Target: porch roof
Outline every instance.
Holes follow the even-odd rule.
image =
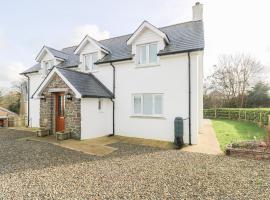
[[[58,67],[54,67],[49,73],[47,76],[32,96],[33,97],[37,98],[39,96],[50,81],[55,73],[59,75],[63,80],[70,88],[75,93],[77,98],[114,98],[114,97],[113,93],[96,78],[93,74],[80,72],[74,70]]]
[[[112,92],[101,83],[93,74],[80,72],[74,70],[63,68],[61,68],[57,67],[57,68],[61,73],[77,90],[81,95],[82,98],[89,97],[96,97],[109,98],[113,98],[113,96]]]

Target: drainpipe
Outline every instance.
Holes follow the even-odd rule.
[[[113,115],[112,113],[113,117],[112,115],[113,119],[113,130],[112,134],[108,135],[110,136],[114,136],[115,134],[115,100],[114,102],[115,96],[115,67],[112,63],[111,61],[110,64],[112,66],[113,70],[113,98],[111,100],[113,104]]]
[[[30,123],[30,77],[28,75],[24,74],[24,75],[27,79],[27,92],[28,90],[27,96],[28,100],[27,105],[28,103],[27,110],[27,127],[29,127]]]
[[[188,111],[189,127],[189,145],[193,144],[191,142],[191,65],[190,56],[190,52],[188,52],[188,98],[189,104]]]

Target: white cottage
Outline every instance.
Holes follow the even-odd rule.
[[[184,118],[184,143],[196,144],[199,127],[202,123],[203,113],[203,94],[202,90],[204,37],[202,15],[202,6],[199,2],[193,6],[193,21],[158,28],[145,21],[131,34],[98,41],[87,35],[78,46],[67,47],[59,50],[44,46],[36,58],[37,64],[22,73],[29,80],[28,122],[30,127],[47,127],[53,135],[56,132],[69,132],[74,139],[88,139],[112,134],[124,136],[169,141],[174,141],[174,118],[179,117]]]

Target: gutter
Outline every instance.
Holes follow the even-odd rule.
[[[194,49],[184,50],[179,51],[169,52],[161,52],[156,55],[160,56],[171,55],[181,53],[188,53],[196,51],[201,51],[205,49],[203,48],[198,48]]]
[[[130,58],[125,58],[113,60],[103,61],[99,61],[94,64],[101,64],[110,63],[112,66],[112,62],[117,62],[121,61],[132,60],[132,57],[128,57]]]
[[[30,123],[30,77],[28,75],[24,74],[23,74],[26,78],[27,76],[27,92],[28,90],[27,94],[28,92],[27,96],[28,100],[27,105],[28,103],[27,110],[27,127],[29,127]]]
[[[111,61],[110,64],[112,66],[113,70],[113,98],[111,98],[111,100],[113,104],[113,115],[112,113],[113,117],[112,115],[113,119],[113,127],[112,134],[108,135],[110,136],[114,136],[115,134],[115,100],[114,102],[115,96],[115,67]]]
[[[189,127],[189,145],[191,145],[192,144],[191,139],[191,65],[190,56],[190,52],[188,52],[188,98],[189,104],[188,111]]]

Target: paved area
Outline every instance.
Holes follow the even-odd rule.
[[[51,136],[41,137],[32,136],[32,137],[23,138],[20,140],[36,141],[41,142],[45,142],[60,146],[60,147],[64,147],[69,149],[78,151],[92,155],[101,156],[105,156],[110,154],[113,152],[119,150],[116,148],[114,148],[110,146],[111,144],[118,143],[125,143],[135,145],[143,145],[149,147],[159,148],[164,149],[174,149],[175,147],[173,143],[161,141],[145,139],[127,137],[117,136],[110,137],[106,136],[93,139],[81,140],[83,141],[75,140],[71,139],[62,141],[56,140],[55,136]]]
[[[221,155],[212,155],[171,150],[163,150],[124,143],[108,144],[110,146],[119,150],[103,157],[93,156],[46,143],[22,140],[18,138],[29,137],[32,133],[0,129],[0,199],[269,199],[270,191],[270,162],[266,161],[247,160],[228,157]]]
[[[198,137],[198,144],[196,145],[187,146],[182,149],[182,151],[193,152],[209,154],[218,155],[216,154],[221,154],[223,153],[220,148],[215,132],[212,126],[212,124],[211,120],[207,119],[204,119],[203,126],[200,131]]]

